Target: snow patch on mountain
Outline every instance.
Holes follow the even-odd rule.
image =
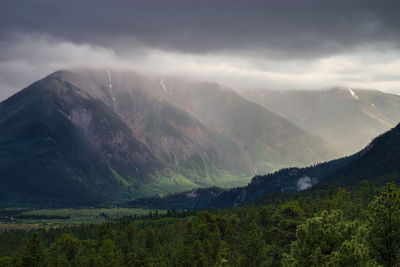
[[[106,70],[106,71],[108,75],[109,81],[109,85],[110,89],[114,88],[112,86],[112,82],[111,75],[109,71],[110,70]]]
[[[164,77],[160,82],[161,85],[165,92],[171,95],[172,95],[172,92],[168,90],[169,89],[165,86],[164,81]]]
[[[351,95],[357,100],[359,100],[359,98],[351,88],[348,89]]]

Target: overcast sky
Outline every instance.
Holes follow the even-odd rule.
[[[103,67],[112,69],[127,68],[164,75],[178,74],[222,83],[235,88],[314,89],[333,86],[343,86],[373,88],[390,92],[400,92],[400,1],[370,0],[289,0],[263,1],[217,0],[84,0],[2,0],[0,4],[0,101],[38,79],[56,70],[78,66]]]

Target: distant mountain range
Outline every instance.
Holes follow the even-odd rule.
[[[358,151],[364,147],[375,137],[395,126],[400,122],[400,95],[389,94],[374,90],[358,90],[350,88],[337,87],[329,89],[321,90],[275,91],[277,90],[248,90],[243,93],[244,97],[278,114],[311,133],[328,140],[338,148],[343,155],[349,155]]]
[[[327,141],[309,134],[289,121],[244,98],[232,91],[214,84],[150,78],[130,72],[116,72],[105,70],[76,70],[56,72],[24,89],[0,104],[0,200],[3,205],[21,204],[64,205],[87,204],[105,201],[187,190],[199,186],[235,186],[247,183],[252,175],[290,166],[304,166],[334,158],[339,154]]]
[[[192,208],[202,209],[211,208],[231,207],[259,199],[276,192],[293,192],[306,189],[311,190],[326,189],[331,185],[339,186],[347,188],[351,188],[357,186],[360,181],[367,180],[372,184],[376,186],[381,186],[388,182],[393,182],[400,183],[400,123],[395,128],[376,138],[367,146],[359,152],[350,156],[305,168],[291,168],[283,169],[272,174],[261,176],[255,176],[248,186],[235,188],[229,190],[220,188],[198,189],[186,192],[165,196],[161,195],[148,198],[134,200],[125,203],[125,205],[138,207],[165,208],[173,209]]]
[[[341,151],[342,155],[349,155],[358,151],[364,147],[375,137],[395,126],[400,122],[400,96],[381,92],[374,90],[360,90],[340,87],[323,90],[305,90],[287,91],[265,90],[249,90],[243,93],[244,97],[278,114],[311,133],[319,136],[329,141],[333,144]]]
[[[157,90],[158,95],[172,104],[183,109],[202,122],[237,143],[247,160],[252,164],[252,174],[263,174],[289,166],[307,166],[310,162],[317,163],[327,159],[332,159],[338,156],[337,149],[327,141],[317,136],[312,136],[289,121],[262,107],[246,100],[233,90],[214,83],[203,83],[189,82],[177,79],[163,79],[163,87],[168,89],[168,93]]]

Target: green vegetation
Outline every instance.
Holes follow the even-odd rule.
[[[248,267],[265,266],[395,266],[399,264],[400,242],[400,189],[393,182],[379,189],[366,182],[361,182],[356,189],[350,191],[336,187],[318,191],[315,196],[305,196],[299,197],[294,194],[281,194],[263,201],[231,209],[208,211],[200,211],[195,214],[187,211],[168,211],[164,214],[154,213],[150,216],[139,218],[125,217],[99,224],[84,224],[63,227],[22,231],[6,231],[0,234],[0,266],[244,266]],[[61,209],[58,214],[54,211],[26,212],[24,214],[61,215],[69,212]]]
[[[151,213],[164,214],[166,211],[157,210],[159,211],[153,210],[153,211],[141,209],[127,208],[70,208],[68,209],[55,209],[21,210],[0,210],[0,230],[15,229],[24,229],[44,227],[51,227],[67,225],[74,225],[84,223],[102,223],[111,220],[115,220],[119,218],[126,217],[138,218],[139,217],[147,216]]]
[[[308,187],[314,185],[305,192],[299,192],[298,195],[308,195],[312,190],[315,194],[321,189],[325,190],[334,185],[343,187],[349,190],[355,189],[360,181],[367,180],[373,185],[379,187],[391,181],[400,184],[400,178],[399,174],[400,168],[400,123],[399,125],[382,135],[375,138],[368,147],[358,153],[350,156],[304,168],[289,168],[283,169],[271,174],[255,176],[248,186],[215,191],[215,188],[197,190],[196,197],[187,198],[188,192],[166,196],[162,198],[155,197],[140,199],[136,199],[127,203],[126,207],[157,208],[194,208],[198,209],[219,208],[225,208],[244,204],[278,192],[293,192],[306,188],[300,188],[299,184],[303,179],[308,181]]]
[[[199,174],[188,174],[194,170],[180,168],[178,174],[174,173],[165,174],[161,173],[157,175],[157,181],[151,184],[148,184],[141,187],[139,196],[143,196],[144,197],[149,196],[170,194],[172,193],[188,191],[201,186],[204,187],[209,187],[213,185],[223,188],[229,188],[237,186],[245,186],[251,181],[251,177],[245,176],[233,175],[226,171],[222,170],[216,170],[213,175],[207,176],[198,182],[200,183],[198,185],[186,177],[199,177]],[[217,176],[219,174],[218,178],[214,178],[213,176]],[[185,176],[185,174],[189,175]]]

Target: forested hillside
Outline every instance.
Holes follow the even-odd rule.
[[[279,192],[292,192],[304,190],[314,190],[325,189],[332,185],[341,186],[348,189],[354,188],[361,180],[367,180],[375,186],[382,186],[388,182],[400,183],[400,124],[389,131],[377,137],[367,146],[361,151],[350,156],[304,168],[286,168],[270,174],[255,176],[247,186],[228,189],[219,189],[215,188],[205,189],[197,189],[190,192],[179,193],[166,196],[156,196],[145,198],[141,198],[126,202],[124,205],[138,207],[163,208],[197,208],[195,209],[230,207],[238,205],[262,198],[267,195]]]
[[[197,213],[169,211],[164,215],[153,214],[141,219],[126,218],[98,225],[92,224],[84,224],[80,226],[42,230],[4,232],[0,234],[0,266],[248,266],[394,266],[399,263],[397,255],[400,251],[400,188],[391,182],[379,190],[366,182],[361,182],[353,192],[335,187],[319,191],[314,195],[299,197],[293,194],[285,194],[263,201],[232,209],[209,211],[202,211]]]

